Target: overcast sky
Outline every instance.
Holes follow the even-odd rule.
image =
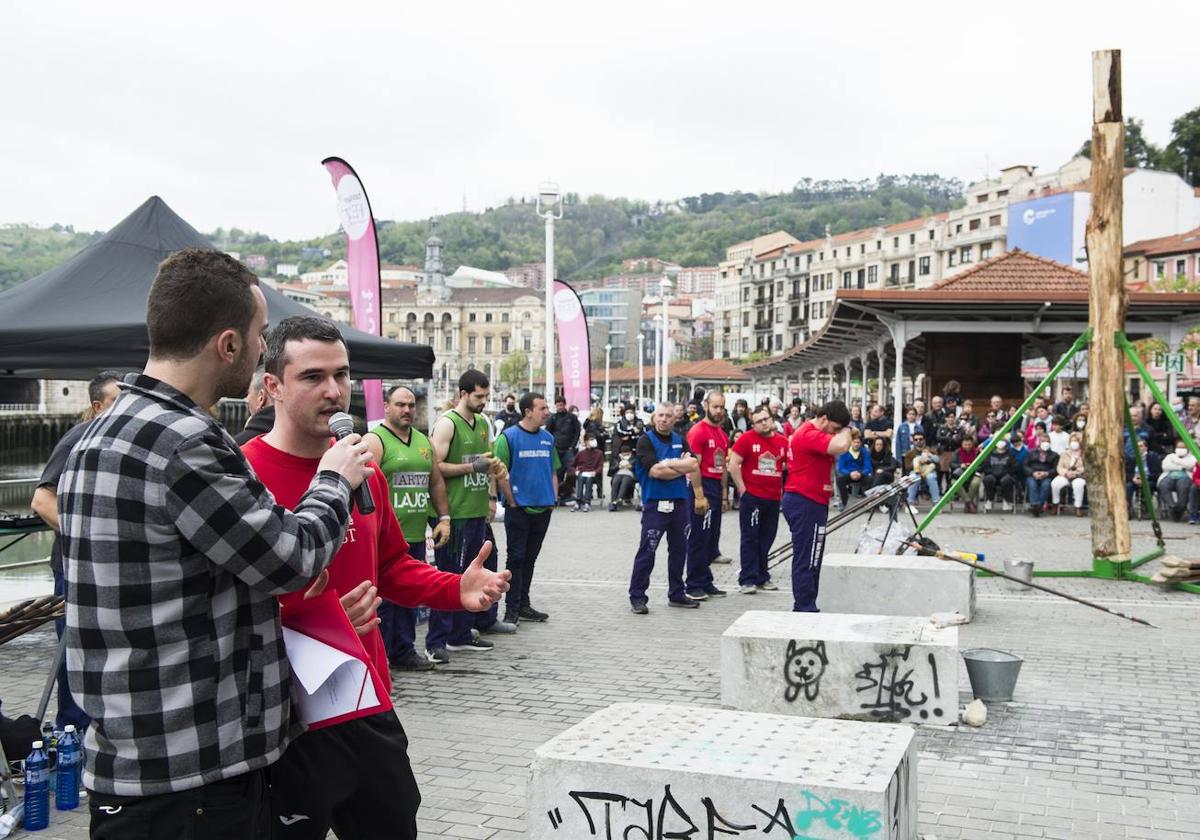
[[[480,210],[554,179],[567,191],[657,199],[717,191],[786,190],[800,178],[868,177],[880,173],[935,172],[968,180],[1018,161],[1053,169],[1091,132],[1090,50],[1114,46],[1123,49],[1125,112],[1144,119],[1150,140],[1164,145],[1172,118],[1200,104],[1200,2],[1108,2],[889,3],[619,2],[301,2],[107,3],[6,0],[0,5],[1,155],[10,172],[0,188],[0,222],[69,223],[86,230],[109,228],[152,193],[159,195],[200,230],[237,226],[284,238],[309,237],[337,229],[334,194],[320,159],[338,154],[358,169],[378,218],[412,219],[463,208]]]

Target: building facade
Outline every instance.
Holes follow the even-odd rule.
[[[635,361],[637,356],[636,342],[641,323],[642,303],[642,293],[637,288],[582,288],[579,293],[588,324],[593,363],[603,360],[605,343],[611,346],[610,364],[614,367],[620,367]]]

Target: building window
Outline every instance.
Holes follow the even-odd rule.
[[[507,312],[501,314],[501,321],[507,324],[510,320],[510,314]]]
[[[921,276],[926,276],[930,274],[931,268],[931,258],[927,256],[919,258],[918,264],[918,271]]]
[[[915,245],[916,239],[916,235],[915,233],[911,233],[909,237],[909,244],[911,245]]]
[[[453,339],[451,335],[444,335],[444,351],[452,351],[452,343]]]
[[[782,323],[783,317],[782,319],[783,311],[781,306],[775,310],[775,323]]]
[[[784,291],[784,281],[779,281],[776,286],[776,294],[783,297]]]
[[[962,225],[963,224],[959,223],[955,225],[955,234],[961,234],[962,230]]]
[[[935,231],[931,229],[928,233],[929,233],[928,237],[929,241],[934,241],[935,239]]]
[[[741,343],[741,350],[742,354],[746,354],[748,351],[748,338],[742,338]]]
[[[489,335],[484,337],[484,347],[485,353],[491,354],[493,351],[493,337]]]
[[[956,252],[953,250],[949,250],[947,253],[947,267],[954,267],[956,264]]]
[[[882,240],[877,240],[876,243],[876,249],[877,251],[882,250]]]
[[[742,312],[742,327],[749,327],[749,312]]]
[[[972,246],[965,246],[960,249],[960,262],[965,265],[972,262]]]
[[[1182,259],[1177,259],[1175,263],[1175,274],[1176,278],[1180,278],[1186,276],[1186,258]]]
[[[898,250],[899,246],[899,238],[898,236],[893,238],[893,248]]]
[[[996,227],[1001,226],[1001,214],[994,214],[989,217],[989,227]]]
[[[988,199],[988,194],[984,193],[976,196],[977,203],[986,203]]]
[[[799,318],[799,305],[792,305],[790,313],[790,318],[793,322]]]
[[[742,299],[743,303],[749,302],[750,294],[750,288],[743,288],[742,293]]]
[[[472,312],[468,314],[468,318],[469,322],[475,322],[476,320],[476,313]]]
[[[477,345],[477,340],[475,336],[470,336],[468,339],[468,353],[475,353]]]
[[[523,346],[523,350],[526,352],[530,352],[532,348],[531,336],[525,335],[522,340]]]
[[[865,243],[861,243],[860,246],[860,255],[866,254],[865,253]]]
[[[978,230],[981,226],[982,220],[978,218],[969,220],[969,230],[973,231]]]
[[[782,348],[782,335],[776,335],[774,338],[774,347],[775,351],[780,351]]]
[[[899,277],[900,263],[895,263],[890,266],[890,282],[894,284],[899,283]]]
[[[996,194],[997,199],[1004,198],[1009,194],[1009,190],[1005,189],[1003,190],[999,190]]]
[[[843,279],[843,288],[847,289],[852,288],[853,282],[853,275],[851,271],[844,271],[842,281]]]
[[[1166,262],[1159,260],[1154,262],[1155,275],[1157,279],[1165,279],[1166,273]]]
[[[981,243],[980,248],[980,261],[990,258],[991,257],[992,243]]]
[[[870,265],[867,270],[867,281],[869,285],[875,285],[878,280],[878,265]]]

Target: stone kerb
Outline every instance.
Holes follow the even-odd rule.
[[[930,557],[912,556],[841,554],[825,554],[822,566],[818,604],[823,613],[851,613],[868,612],[879,615],[928,616],[936,612],[957,611],[971,621],[975,607],[975,577],[973,569],[962,564]]]
[[[750,611],[744,614],[725,631],[721,640],[721,703],[740,710],[804,716],[943,725],[958,720],[958,628],[934,628],[926,617]]]
[[[777,836],[835,840],[914,840],[917,836],[917,755],[912,728],[904,726],[781,716],[677,705],[618,703],[594,714],[537,749],[531,771],[528,836],[534,840],[597,838],[640,840]]]

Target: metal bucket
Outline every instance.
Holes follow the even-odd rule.
[[[1032,582],[1033,576],[1033,562],[1023,558],[1004,559],[1004,570],[1005,574],[1026,582]],[[1028,587],[1013,581],[1006,580],[1005,583],[1008,589],[1019,591],[1027,591]]]
[[[1015,654],[988,648],[968,649],[961,652],[966,664],[970,683],[974,697],[987,702],[1006,702],[1011,700],[1023,659]]]

